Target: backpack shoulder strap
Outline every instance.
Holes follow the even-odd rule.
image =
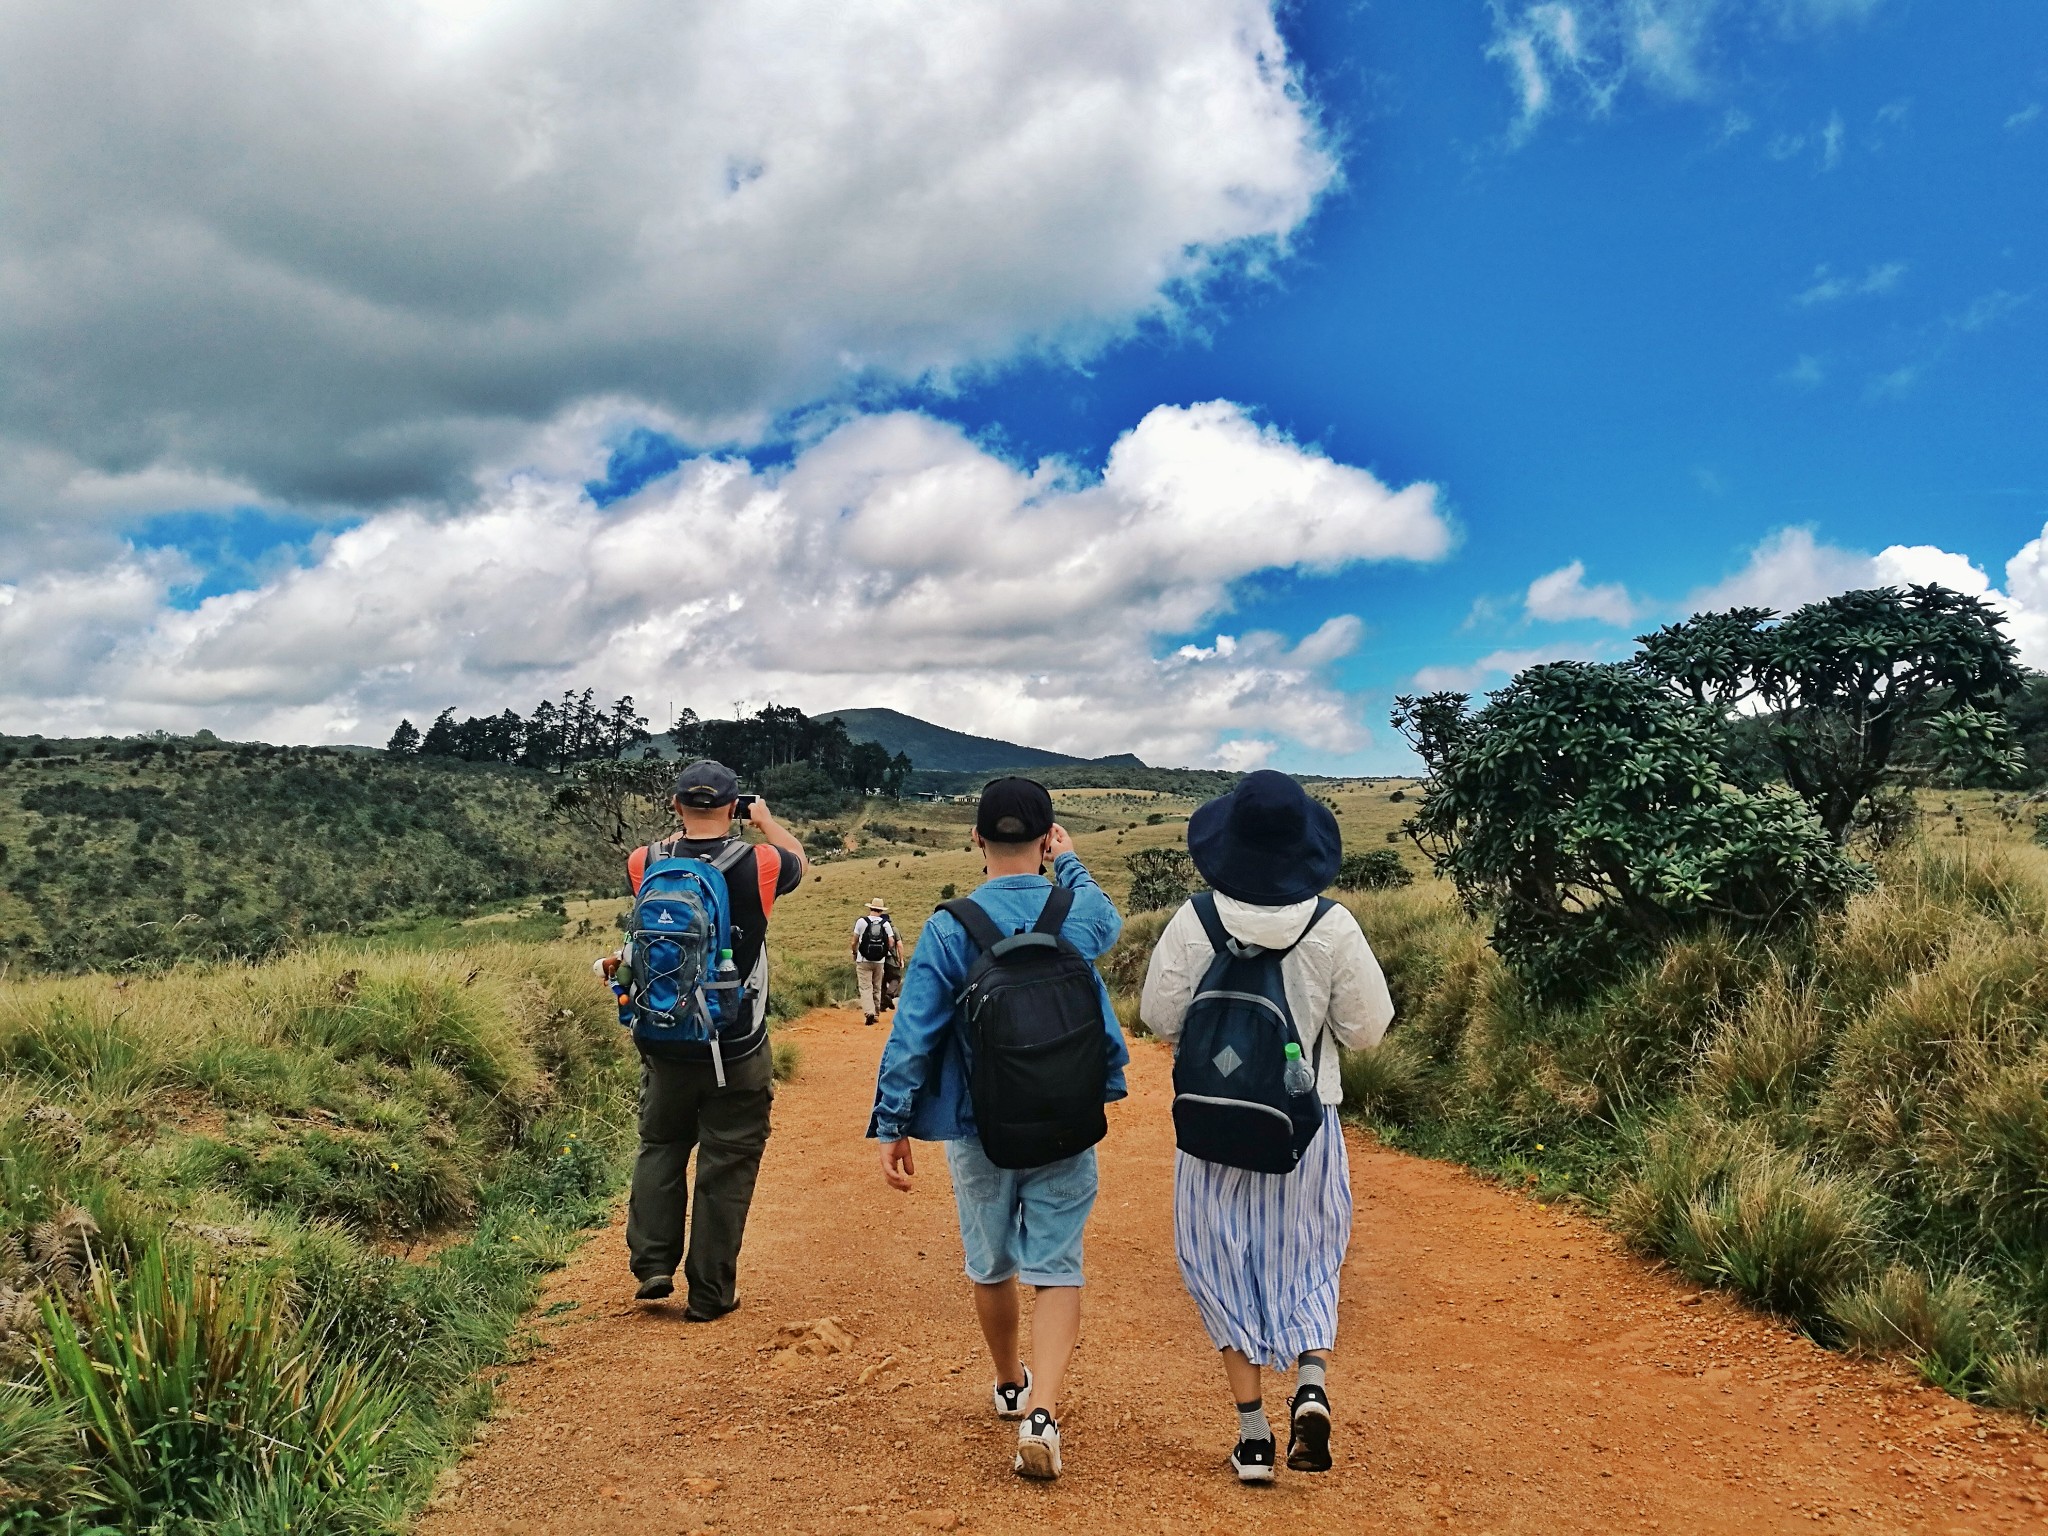
[[[1054,885],[1051,890],[1044,907],[1031,931],[1043,934],[1058,935],[1074,903],[1074,893],[1070,888]]]
[[[1325,915],[1338,904],[1328,897],[1320,897],[1315,910],[1299,935],[1285,950],[1273,951],[1268,952],[1281,956],[1290,953],[1304,941]]]
[[[960,924],[975,947],[984,954],[1003,941],[1005,937],[984,909],[969,896],[944,903],[937,909],[949,914]]]
[[[728,874],[746,854],[754,847],[743,838],[733,837],[715,851],[707,861],[722,874]]]
[[[1230,954],[1230,936],[1220,917],[1213,892],[1205,890],[1192,896],[1190,901],[1215,952],[1219,954]]]

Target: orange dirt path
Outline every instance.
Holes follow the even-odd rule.
[[[800,1076],[781,1090],[742,1265],[742,1309],[712,1325],[683,1324],[679,1306],[634,1306],[619,1229],[600,1234],[548,1288],[533,1358],[514,1368],[483,1441],[438,1494],[423,1536],[752,1536],[963,1529],[978,1532],[1609,1532],[2048,1532],[2048,1438],[2010,1417],[1980,1412],[1887,1370],[1839,1357],[1625,1253],[1592,1221],[1352,1134],[1356,1220],[1330,1386],[1337,1419],[1334,1472],[1241,1489],[1224,1464],[1236,1427],[1221,1372],[1179,1282],[1172,1251],[1169,1057],[1156,1043],[1136,1045],[1131,1099],[1114,1109],[1088,1245],[1086,1319],[1063,1416],[1066,1474],[1056,1485],[1029,1485],[1008,1471],[1015,1431],[989,1412],[989,1367],[972,1319],[941,1148],[919,1146],[919,1188],[906,1197],[884,1187],[863,1132],[882,1035],[848,1012],[819,1011],[790,1030],[804,1052]],[[829,1324],[794,1349],[783,1329],[828,1318]],[[1282,1413],[1286,1383],[1268,1377],[1269,1412]]]

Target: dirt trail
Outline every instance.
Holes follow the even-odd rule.
[[[884,1531],[1467,1532],[1977,1532],[2048,1529],[2048,1437],[1880,1370],[1835,1356],[1620,1252],[1598,1226],[1442,1166],[1352,1142],[1357,1219],[1331,1385],[1338,1424],[1335,1471],[1243,1490],[1223,1464],[1235,1428],[1220,1374],[1173,1267],[1167,1054],[1138,1045],[1131,1100],[1114,1111],[1088,1249],[1088,1311],[1065,1414],[1067,1476],[1052,1486],[1026,1484],[1007,1471],[1015,1432],[988,1412],[988,1368],[969,1311],[942,1154],[920,1146],[920,1187],[906,1198],[883,1187],[862,1132],[883,1032],[844,1012],[819,1012],[795,1027],[804,1069],[781,1093],[742,1268],[742,1310],[710,1326],[684,1325],[678,1309],[635,1307],[618,1230],[600,1235],[550,1288],[535,1357],[514,1370],[486,1439],[438,1499],[424,1536],[737,1536]],[[784,1326],[829,1319],[826,1323],[793,1348]],[[1269,1377],[1269,1408],[1282,1409],[1284,1386]]]

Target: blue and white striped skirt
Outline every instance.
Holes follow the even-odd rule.
[[[1294,1172],[1284,1175],[1250,1172],[1176,1153],[1175,1200],[1176,1253],[1183,1279],[1215,1347],[1236,1349],[1254,1363],[1275,1368],[1290,1368],[1303,1351],[1329,1349],[1335,1343],[1340,1272],[1348,1248],[1353,1210],[1346,1147],[1336,1107],[1325,1105],[1323,1126]]]

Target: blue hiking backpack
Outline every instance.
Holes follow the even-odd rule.
[[[750,995],[732,963],[732,910],[727,874],[752,847],[735,837],[706,858],[677,854],[673,841],[651,845],[629,919],[627,944],[621,967],[627,1007],[621,1011],[636,1040],[651,1043],[709,1043],[721,1087],[724,1079],[718,1036],[746,1025]]]
[[[1292,1172],[1322,1126],[1322,1105],[1312,1086],[1306,1093],[1289,1093],[1287,1085],[1288,1046],[1300,1044],[1286,996],[1281,963],[1336,903],[1324,897],[1294,943],[1283,949],[1265,949],[1232,939],[1221,920],[1213,893],[1204,891],[1190,900],[1216,953],[1185,1014],[1173,1069],[1176,1145],[1189,1156],[1249,1171],[1278,1174]]]

